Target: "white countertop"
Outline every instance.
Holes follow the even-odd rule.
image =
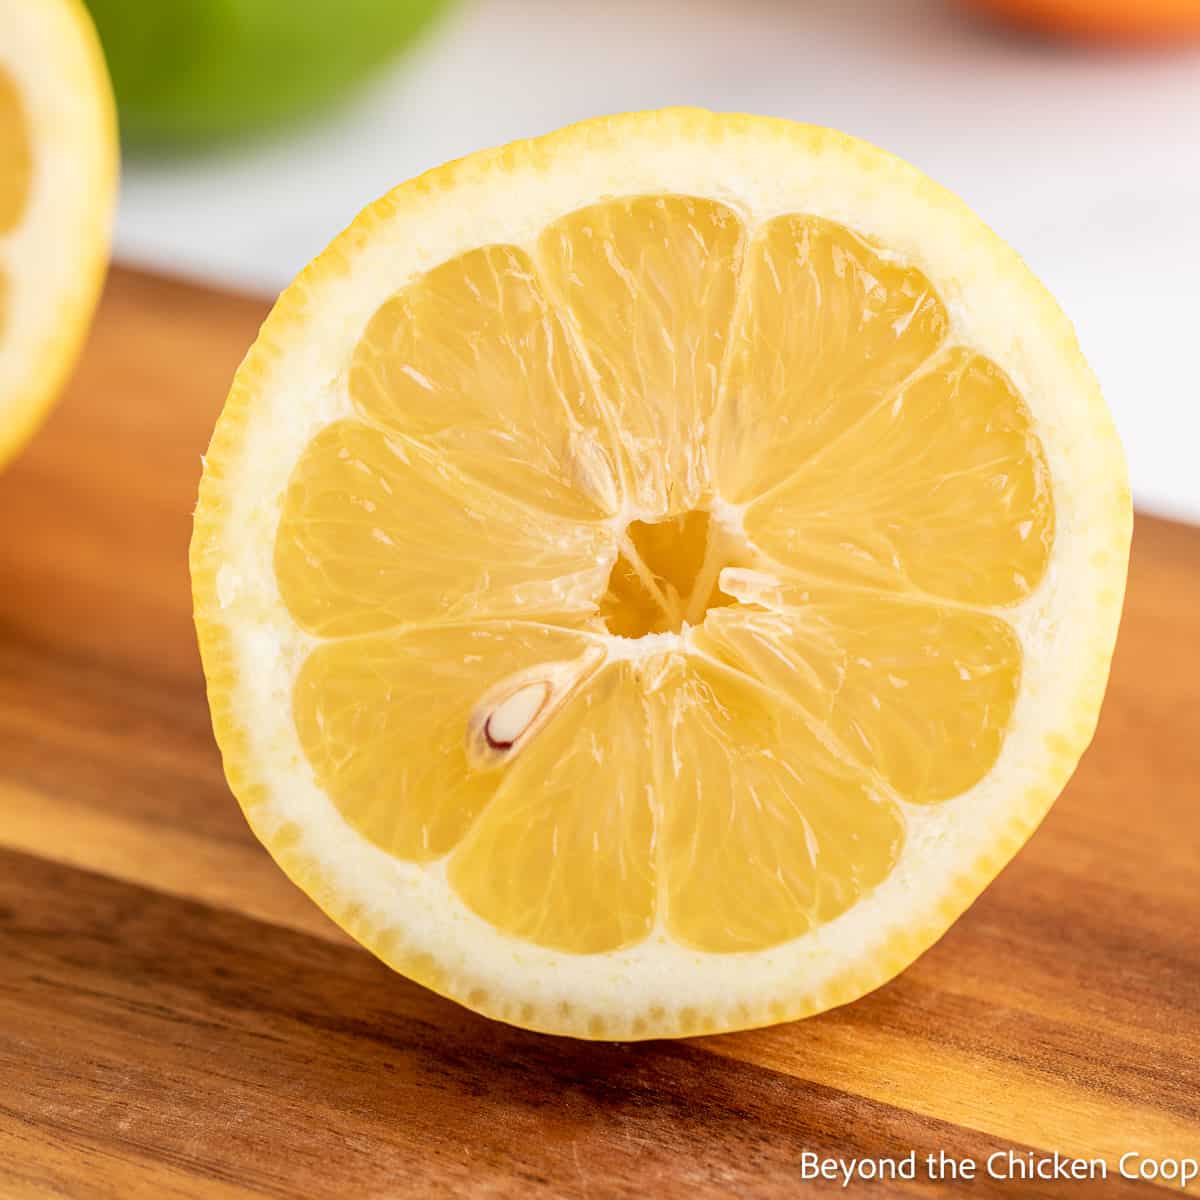
[[[778,115],[843,129],[899,153],[956,191],[1025,256],[1072,317],[1118,421],[1129,455],[1136,499],[1144,509],[1200,520],[1200,171],[1200,49],[1154,53],[1083,52],[998,33],[930,0],[467,0],[395,71],[352,104],[317,123],[273,141],[182,159],[127,162],[116,249],[124,260],[255,292],[275,293],[369,201],[405,178],[455,156],[601,113],[683,104]]]

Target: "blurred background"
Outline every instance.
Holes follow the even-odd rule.
[[[1200,0],[175,0],[90,0],[110,61],[121,109],[126,154],[116,253],[123,261],[233,289],[273,295],[369,201],[401,180],[453,157],[598,114],[679,104],[763,113],[834,126],[893,150],[954,190],[1024,255],[1073,318],[1126,441],[1137,503],[1146,510],[1200,522],[1200,73]]]

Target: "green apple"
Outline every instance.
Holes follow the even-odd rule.
[[[345,93],[391,59],[452,0],[87,0],[103,42],[118,102],[123,138],[132,143],[170,143],[207,141],[245,133],[304,116]]]

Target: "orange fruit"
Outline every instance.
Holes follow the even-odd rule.
[[[1054,34],[1082,38],[1127,42],[1183,39],[1200,35],[1200,0],[969,0],[975,6],[1020,24]]]

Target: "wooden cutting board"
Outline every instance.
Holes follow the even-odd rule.
[[[1166,1160],[1200,1152],[1200,529],[1139,519],[1124,627],[1099,734],[1078,775],[1032,842],[945,938],[899,979],[855,1004],[794,1025],[678,1043],[591,1044],[526,1033],[478,1017],[395,975],[343,936],[278,871],[250,834],[224,782],[210,730],[192,629],[186,553],[201,456],[233,371],[265,312],[265,305],[118,269],[112,275],[89,348],[64,403],[25,455],[0,477],[0,1197],[151,1197],[638,1196],[781,1196],[840,1192],[838,1182],[805,1183],[803,1153],[863,1161],[918,1152],[920,1170],[872,1194],[971,1196],[1157,1193],[1162,1186],[1120,1179],[1115,1163],[1127,1151]],[[989,1179],[987,1157],[1010,1150],[1108,1159],[1106,1184]],[[940,1152],[980,1164],[970,1186],[930,1179],[923,1158]]]

